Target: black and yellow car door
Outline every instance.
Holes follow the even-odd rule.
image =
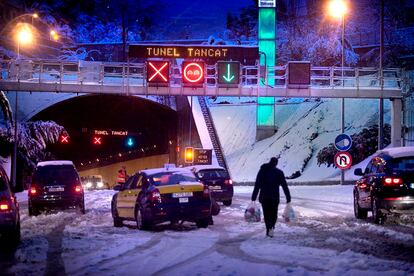
[[[134,219],[135,217],[134,210],[136,202],[137,197],[139,193],[140,189],[137,188],[137,183],[140,178],[140,176],[139,175],[135,175],[129,179],[126,184],[126,188],[123,190],[119,192],[117,199],[117,207],[118,213],[120,217],[130,219]]]

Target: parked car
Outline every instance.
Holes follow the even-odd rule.
[[[354,209],[355,217],[359,219],[363,219],[367,217],[367,213],[371,211],[375,223],[383,223],[388,215],[394,215],[398,216],[403,214],[414,215],[414,147],[400,147],[396,148],[390,148],[379,151],[375,155],[370,161],[364,171],[361,169],[355,169],[354,174],[363,177],[356,182],[353,193],[354,195]]]
[[[156,224],[168,221],[174,222],[181,221],[186,221],[195,222],[198,228],[207,228],[211,217],[211,201],[209,189],[198,181],[190,170],[182,168],[174,168],[168,167],[166,168],[150,169],[139,172],[131,176],[126,183],[122,185],[118,184],[113,189],[120,191],[113,196],[111,207],[115,227],[121,227],[124,220],[136,221],[138,229],[147,229]]]
[[[212,198],[217,201],[221,201],[225,206],[229,206],[232,204],[232,200],[234,192],[233,187],[233,183],[227,171],[223,167],[211,165],[198,165],[189,167],[194,173],[197,179],[201,181],[204,184],[208,186],[211,193]]]
[[[32,178],[32,182],[28,191],[29,216],[38,215],[42,210],[59,209],[69,209],[77,208],[83,215],[85,212],[84,193],[78,173],[72,161],[60,160],[56,161],[47,161],[38,163]]]
[[[92,175],[87,177],[82,178],[82,182],[85,190],[100,190],[107,189],[108,187],[108,186],[106,183],[105,184],[101,175]]]
[[[8,178],[5,172],[0,165],[0,237],[1,241],[0,244],[17,245],[20,241],[20,224],[19,205],[17,201],[15,196],[10,187]]]

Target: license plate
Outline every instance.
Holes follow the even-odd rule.
[[[189,198],[185,197],[181,197],[183,198],[179,198],[179,203],[188,203],[189,202]]]
[[[223,188],[220,186],[209,186],[209,189],[212,190],[220,190]]]
[[[179,193],[173,193],[172,196],[174,198],[187,198],[188,201],[188,197],[192,197],[193,196],[193,192],[181,192]]]
[[[52,187],[47,190],[50,192],[62,192],[64,191],[64,187]]]

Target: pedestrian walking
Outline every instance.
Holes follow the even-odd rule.
[[[251,199],[253,201],[255,201],[259,193],[259,202],[261,203],[263,211],[264,219],[266,226],[266,236],[273,237],[274,233],[274,229],[277,219],[278,207],[280,200],[279,190],[279,186],[282,186],[288,204],[291,200],[290,193],[283,171],[277,168],[278,160],[276,157],[272,157],[269,162],[262,165],[258,173],[255,184]]]

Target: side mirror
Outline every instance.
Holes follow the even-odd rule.
[[[118,191],[122,191],[122,187],[123,188],[121,184],[115,184],[117,185],[113,186],[113,190]]]
[[[363,176],[364,174],[361,168],[358,168],[354,170],[354,175],[359,176]]]

